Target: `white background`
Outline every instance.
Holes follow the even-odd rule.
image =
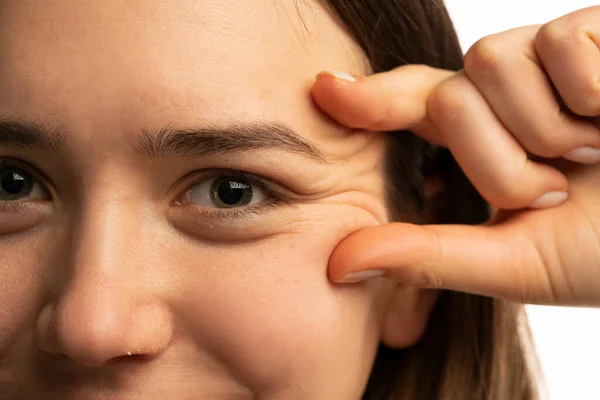
[[[533,306],[528,306],[528,313],[551,400],[600,400],[600,310]],[[578,9],[594,5],[600,5],[600,0],[445,0],[465,51],[477,40],[486,35],[525,25],[541,24]],[[596,24],[600,26],[600,19]]]

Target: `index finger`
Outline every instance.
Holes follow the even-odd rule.
[[[325,71],[318,75],[312,89],[312,96],[319,107],[338,123],[351,128],[380,131],[410,130],[431,143],[442,144],[442,140],[427,115],[427,103],[430,94],[437,85],[454,74],[452,71],[437,69],[423,65],[406,65],[384,72],[368,76],[353,76],[335,71]]]

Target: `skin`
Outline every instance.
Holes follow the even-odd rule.
[[[0,146],[0,157],[19,160],[19,167],[39,178],[32,197],[0,203],[0,393],[11,399],[154,399],[169,395],[179,398],[360,398],[379,342],[405,348],[419,339],[437,294],[381,280],[338,286],[327,281],[327,260],[331,280],[343,280],[345,273],[382,267],[387,277],[421,287],[449,288],[527,302],[598,305],[596,252],[576,252],[597,247],[595,211],[597,168],[536,164],[520,175],[504,167],[528,152],[541,156],[559,156],[590,164],[568,152],[581,146],[598,146],[595,129],[575,118],[567,119],[558,141],[541,122],[552,120],[558,100],[550,96],[543,78],[547,72],[565,102],[577,115],[598,116],[594,91],[581,102],[580,89],[589,89],[598,53],[590,52],[589,25],[597,9],[576,13],[542,27],[503,33],[467,54],[466,73],[456,74],[413,66],[359,80],[358,86],[322,74],[313,88],[313,99],[332,119],[317,110],[308,95],[315,73],[332,66],[361,76],[370,73],[364,56],[336,23],[316,5],[249,1],[220,4],[198,1],[126,3],[37,2],[20,0],[0,3],[0,117],[34,120],[64,130],[64,155]],[[366,134],[362,130],[410,129],[427,139],[449,147],[484,197],[500,208],[520,210],[548,191],[569,190],[569,202],[546,210],[504,213],[487,227],[425,227],[387,223],[380,167],[386,137]],[[287,123],[327,156],[328,164],[273,148],[209,156],[148,159],[135,150],[139,133],[167,125],[201,127],[234,121],[253,122],[267,120]],[[206,169],[240,169],[270,179],[288,202],[245,214],[215,213],[214,207],[180,201]],[[539,78],[526,92],[545,107],[505,111],[523,96],[521,85],[511,86],[515,67]],[[493,156],[505,144],[501,158],[481,168],[474,156],[488,150]],[[490,61],[489,50],[503,47],[520,49],[511,56]],[[515,178],[525,188],[501,197],[503,183]],[[491,133],[489,141],[477,142],[482,128]],[[512,259],[488,256],[505,248]],[[482,126],[473,125],[472,114],[482,115]],[[532,47],[540,59],[531,64]]]
[[[333,281],[358,281],[355,274],[375,270],[382,276],[416,287],[457,290],[512,301],[551,305],[600,307],[600,220],[598,210],[600,161],[600,88],[598,84],[600,29],[600,6],[576,11],[543,25],[518,28],[483,38],[466,53],[464,71],[453,73],[424,66],[404,66],[388,72],[346,80],[329,75],[317,81],[312,92],[317,104],[339,123],[356,129],[385,130],[409,129],[427,140],[448,147],[465,173],[484,198],[499,209],[494,218],[482,226],[414,225],[398,222],[364,229],[343,240],[330,257],[329,274]]]
[[[35,121],[64,131],[64,155],[0,145],[0,158],[18,160],[25,171],[34,171],[39,195],[0,204],[0,390],[13,398],[40,399],[244,399],[358,399],[363,391],[380,340],[407,347],[421,336],[432,301],[423,300],[423,292],[383,280],[351,285],[335,285],[327,279],[327,262],[336,244],[356,230],[387,222],[380,165],[386,138],[345,129],[321,113],[312,102],[308,91],[317,72],[333,67],[359,74],[369,73],[365,58],[343,30],[317,4],[300,5],[301,21],[292,2],[255,1],[215,2],[198,0],[137,2],[106,1],[100,2],[15,0],[2,2],[0,28],[0,117]],[[141,132],[168,125],[181,127],[264,120],[284,122],[327,155],[328,164],[278,149],[249,150],[205,157],[146,158],[134,148]],[[234,168],[269,178],[291,204],[279,204],[237,219],[213,212],[215,207],[178,202],[205,169]]]

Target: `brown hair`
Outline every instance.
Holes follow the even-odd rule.
[[[439,298],[423,337],[415,346],[407,349],[391,349],[381,344],[363,400],[419,400],[452,399],[527,400],[537,398],[532,370],[528,365],[531,355],[526,352],[526,344],[531,341],[524,314],[523,306],[480,296],[444,291]],[[326,5],[358,42],[368,57],[374,72],[386,71],[405,64],[424,64],[434,67],[455,70],[462,69],[463,55],[450,18],[441,0],[326,0]],[[444,149],[437,149],[408,132],[394,132],[391,136],[388,156],[389,202],[394,219],[419,223],[429,222],[442,223],[478,224],[488,220],[488,206],[468,181],[448,151]],[[446,189],[431,199],[426,198],[424,191],[425,180],[433,176],[444,181]]]

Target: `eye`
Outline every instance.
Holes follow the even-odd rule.
[[[184,177],[185,191],[181,191],[168,209],[170,219],[174,226],[192,236],[206,240],[225,241],[231,242],[249,240],[273,233],[284,207],[294,207],[297,201],[295,193],[279,182],[264,176],[234,169],[215,169],[194,170],[193,178],[188,181],[189,174]]]
[[[27,199],[41,200],[45,200],[49,197],[47,191],[37,181],[27,170],[16,165],[11,162],[4,162],[0,159],[0,202],[7,201],[11,201]]]
[[[185,193],[183,200],[183,204],[192,204],[198,206],[213,208],[239,208],[262,202],[269,197],[264,190],[248,176],[242,173],[226,175],[226,173],[219,176],[209,178],[196,184]]]

